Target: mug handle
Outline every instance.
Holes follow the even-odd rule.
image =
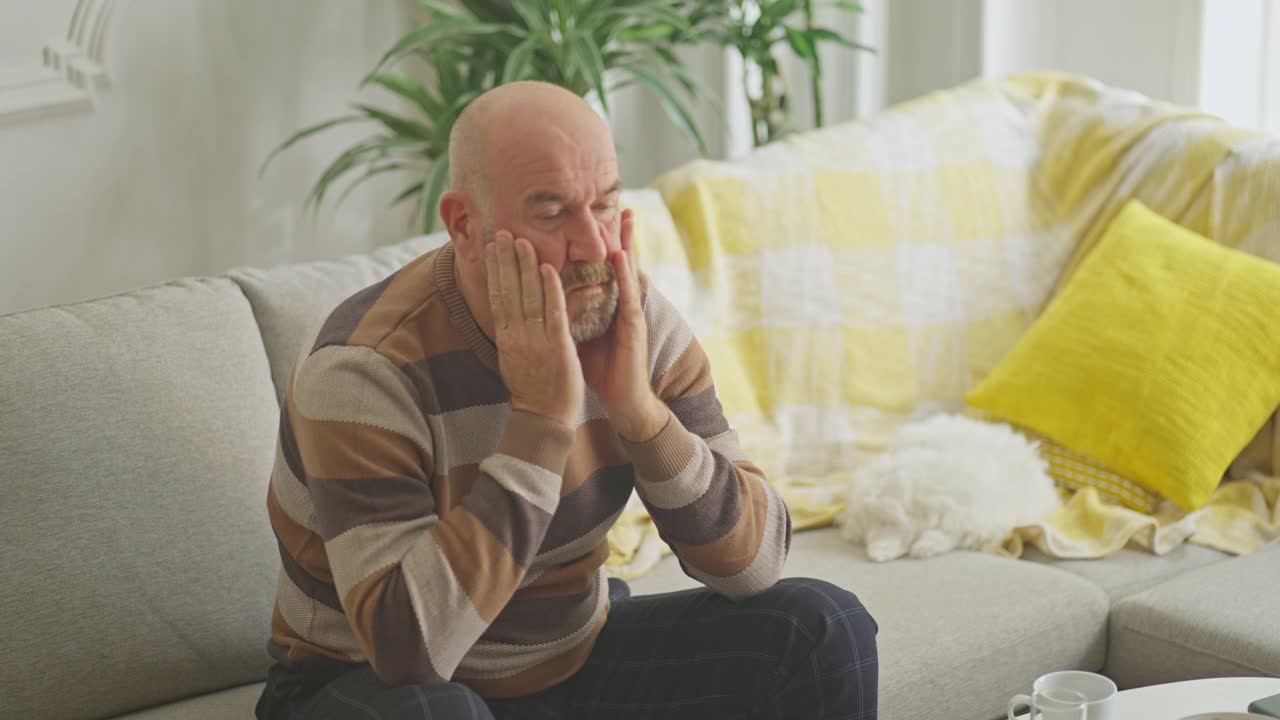
[[[1029,709],[1025,720],[1034,720],[1033,715],[1035,711],[1033,704],[1033,698],[1027,695],[1021,694],[1017,694],[1009,701],[1007,715],[1008,720],[1019,720],[1015,714],[1015,709],[1021,706],[1025,706]]]

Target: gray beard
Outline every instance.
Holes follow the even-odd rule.
[[[604,294],[579,308],[577,314],[569,319],[571,337],[575,344],[585,343],[603,336],[610,328],[616,317],[619,299],[619,293],[616,281],[603,286]]]

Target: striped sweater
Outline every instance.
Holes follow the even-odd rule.
[[[635,489],[688,574],[731,599],[753,595],[777,582],[789,547],[791,526],[786,507],[744,455],[715,395],[706,356],[675,308],[653,289],[646,296],[653,387],[672,412],[664,429],[649,442],[627,443],[616,434],[590,388],[576,428],[512,408],[497,369],[496,349],[476,324],[455,282],[453,247],[445,245],[342,302],[305,344],[291,372],[266,505],[282,561],[268,647],[273,658],[289,663],[312,655],[366,663],[388,684],[461,681],[489,698],[521,696],[555,685],[580,669],[608,613],[606,575],[607,533]]]

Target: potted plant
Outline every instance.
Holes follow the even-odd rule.
[[[392,205],[415,199],[421,229],[431,231],[435,221],[435,208],[448,180],[448,136],[459,113],[478,95],[503,83],[531,78],[555,83],[589,99],[607,115],[609,93],[633,84],[645,88],[660,102],[675,125],[705,154],[707,147],[688,107],[689,100],[709,94],[676,58],[676,47],[697,41],[697,27],[708,19],[702,3],[665,0],[458,0],[457,6],[436,0],[418,0],[427,19],[389,48],[361,85],[376,85],[410,102],[412,117],[361,103],[353,105],[354,112],[310,126],[294,134],[274,150],[265,162],[302,140],[344,123],[370,123],[377,132],[347,148],[322,172],[309,193],[306,204],[317,208],[338,180],[352,173],[356,176],[339,199],[365,179],[385,172],[406,171],[417,173],[412,183],[393,199]]]
[[[822,127],[823,111],[821,84],[822,70],[818,49],[824,43],[832,42],[851,49],[874,52],[871,48],[850,40],[834,30],[816,25],[815,11],[820,0],[704,0],[703,15],[708,19],[700,26],[700,35],[735,50],[743,59],[743,87],[750,109],[753,144],[758,147],[773,142],[794,129],[789,103],[789,94],[775,49],[785,44],[808,66],[814,107],[814,127]],[[861,13],[862,7],[849,0],[834,0],[823,4],[851,13]]]
[[[470,101],[487,90],[510,81],[536,79],[560,85],[588,99],[607,117],[611,92],[634,85],[644,88],[661,104],[671,121],[706,156],[706,144],[687,103],[695,99],[716,99],[678,60],[676,48],[710,40],[735,49],[745,60],[744,86],[751,106],[753,139],[757,147],[776,139],[789,130],[787,94],[774,48],[784,41],[811,67],[817,123],[821,125],[820,66],[816,47],[828,41],[859,49],[867,49],[813,23],[813,0],[456,0],[456,5],[436,0],[417,0],[427,19],[400,39],[386,52],[361,84],[381,87],[407,101],[413,114],[403,115],[362,103],[353,104],[353,112],[300,130],[275,149],[263,164],[300,141],[341,124],[370,123],[377,131],[342,151],[318,177],[305,204],[316,209],[339,179],[355,174],[338,201],[367,178],[389,172],[414,172],[413,181],[392,200],[392,206],[411,200],[416,202],[415,220],[424,233],[433,230],[438,202],[448,179],[448,139],[454,122]],[[834,6],[855,12],[861,9],[849,0],[837,0]],[[757,88],[751,81],[751,67],[758,68],[761,82]]]

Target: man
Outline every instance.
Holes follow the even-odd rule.
[[[515,82],[476,99],[457,121],[450,144],[451,188],[439,205],[451,242],[340,304],[307,343],[291,375],[267,505],[283,559],[268,648],[276,661],[257,709],[259,718],[821,718],[875,718],[877,685],[876,624],[854,596],[824,581],[780,578],[790,542],[790,518],[783,503],[743,454],[715,396],[707,358],[674,307],[655,290],[645,291],[631,253],[631,216],[620,208],[617,164],[609,129],[580,98],[553,85]],[[687,573],[708,588],[611,602],[604,569],[606,534],[635,489]]]

